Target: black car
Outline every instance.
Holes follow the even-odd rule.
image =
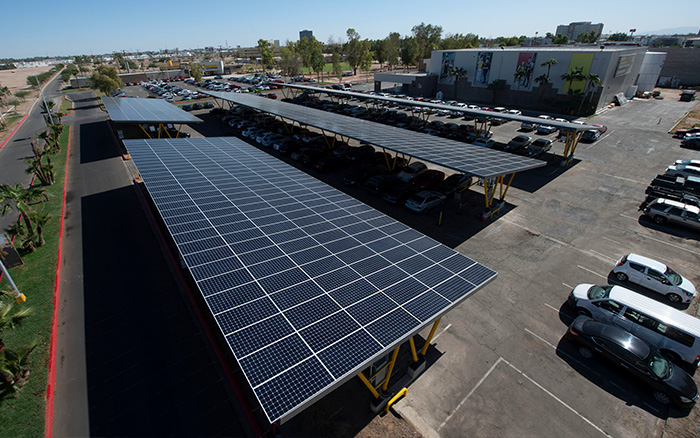
[[[403,205],[409,197],[417,193],[419,189],[409,183],[400,182],[388,188],[383,195],[383,199],[388,202],[394,204]]]
[[[692,408],[698,398],[698,389],[691,376],[682,369],[664,358],[660,351],[628,332],[618,327],[594,320],[587,316],[579,316],[572,323],[567,333],[567,338],[579,344],[579,354],[585,358],[590,358],[596,353],[619,366],[651,387],[653,391],[654,398],[661,404],[668,404],[672,402],[683,408]]]
[[[449,197],[454,196],[455,192],[461,191],[467,188],[472,184],[473,180],[471,176],[466,175],[457,173],[458,174],[453,174],[448,177],[437,186],[437,191],[442,193]]]

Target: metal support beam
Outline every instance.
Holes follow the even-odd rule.
[[[142,127],[144,126],[140,124],[138,125],[150,140],[151,138],[152,140],[152,138],[148,132]]]
[[[418,358],[414,340],[412,336],[409,340],[412,356],[414,362],[418,362],[419,359]]]
[[[573,159],[574,153],[579,141],[583,134],[583,131],[567,131],[566,135],[565,146],[562,162],[562,167],[570,165]]]
[[[433,326],[425,343],[421,351],[421,356],[425,356],[426,353],[432,339],[439,324],[442,318],[438,318],[433,325]]]
[[[395,348],[395,349],[392,354],[391,360],[390,360],[388,369],[386,377],[382,386],[382,391],[386,391],[388,388],[389,381],[391,377],[392,373],[400,347],[400,345]]]
[[[363,372],[361,372],[357,375],[360,379],[370,391],[375,398],[377,399],[381,396],[380,395],[365,376]]]

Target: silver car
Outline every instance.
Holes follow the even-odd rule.
[[[666,223],[680,225],[700,230],[700,208],[694,205],[690,205],[685,203],[668,199],[660,198],[654,200],[643,210],[644,214],[650,217],[658,224],[662,224]]]
[[[446,200],[446,196],[441,193],[429,191],[422,191],[409,197],[404,205],[411,210],[420,213],[424,213],[431,209],[444,204]]]

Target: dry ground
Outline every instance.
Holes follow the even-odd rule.
[[[27,85],[27,78],[50,70],[51,67],[35,67],[11,70],[0,70],[0,85],[8,87],[12,96],[8,97],[8,100],[18,99],[13,96],[15,92],[26,89],[28,90],[32,88]],[[22,104],[15,108],[16,113],[23,115],[28,112],[38,94],[32,93],[26,97]],[[0,129],[0,141],[3,136],[12,131],[19,119],[13,123],[8,125],[4,130]],[[1,108],[3,112],[11,108]]]

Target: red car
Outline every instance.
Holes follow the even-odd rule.
[[[605,133],[607,130],[608,129],[607,126],[600,124],[593,124],[593,126],[600,128],[598,129],[601,135]]]
[[[429,169],[422,173],[421,173],[411,180],[411,184],[420,189],[425,190],[429,190],[439,185],[445,178],[444,172],[432,169]]]

